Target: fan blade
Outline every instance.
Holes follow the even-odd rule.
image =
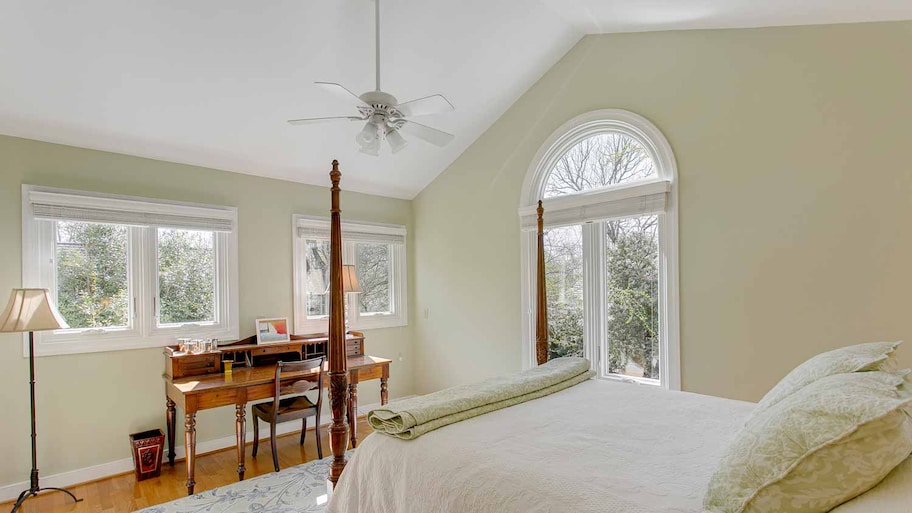
[[[337,121],[341,120],[356,121],[363,121],[366,119],[362,118],[353,116],[342,116],[338,117],[326,117],[308,118],[289,120],[287,122],[293,125],[302,125],[315,123],[327,121]]]
[[[439,94],[433,95],[413,100],[400,104],[395,108],[405,117],[409,117],[429,115],[454,111],[454,106],[443,96]]]
[[[360,97],[340,84],[328,82],[316,82],[314,83],[327,92],[335,96],[339,99],[354,107],[371,107],[360,98]]]
[[[399,130],[424,140],[432,144],[442,147],[446,145],[454,139],[454,135],[421,124],[406,120],[402,120],[402,125]]]

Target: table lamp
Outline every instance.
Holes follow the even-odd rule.
[[[48,487],[42,488],[39,484],[39,472],[37,468],[35,379],[34,356],[34,331],[50,330],[67,328],[68,326],[53,304],[48,289],[22,288],[12,290],[9,302],[0,317],[0,332],[29,332],[30,407],[31,406],[31,453],[32,467],[30,477],[30,487],[19,495],[11,513],[15,513],[26,499],[35,496],[44,491],[59,491],[67,494],[76,502],[81,502],[70,491],[60,488]]]
[[[347,302],[348,294],[353,293],[359,293],[363,292],[358,281],[356,270],[354,265],[343,265],[342,270],[343,292]],[[346,334],[350,332],[346,307],[345,324],[345,328]],[[329,289],[328,286],[324,293],[329,293]]]

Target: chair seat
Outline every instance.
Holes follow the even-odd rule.
[[[317,405],[305,396],[297,396],[279,400],[278,415],[280,417],[292,416],[295,413],[305,413],[310,410],[314,410]],[[254,414],[267,420],[272,417],[273,402],[255,404],[253,407]]]

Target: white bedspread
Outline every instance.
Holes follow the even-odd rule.
[[[408,442],[373,433],[361,443],[344,471],[327,511],[331,513],[506,513],[513,512],[700,513],[705,488],[723,449],[739,431],[754,404],[680,392],[669,392],[649,386],[598,380],[592,380],[556,394],[453,424]]]

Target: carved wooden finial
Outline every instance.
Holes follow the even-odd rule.
[[[341,177],[341,173],[339,169],[339,164],[338,160],[332,160],[332,170],[330,173],[330,175],[333,187],[337,187],[339,183]]]
[[[543,216],[544,211],[543,206],[542,200],[538,200],[537,213],[538,217],[540,220]]]

